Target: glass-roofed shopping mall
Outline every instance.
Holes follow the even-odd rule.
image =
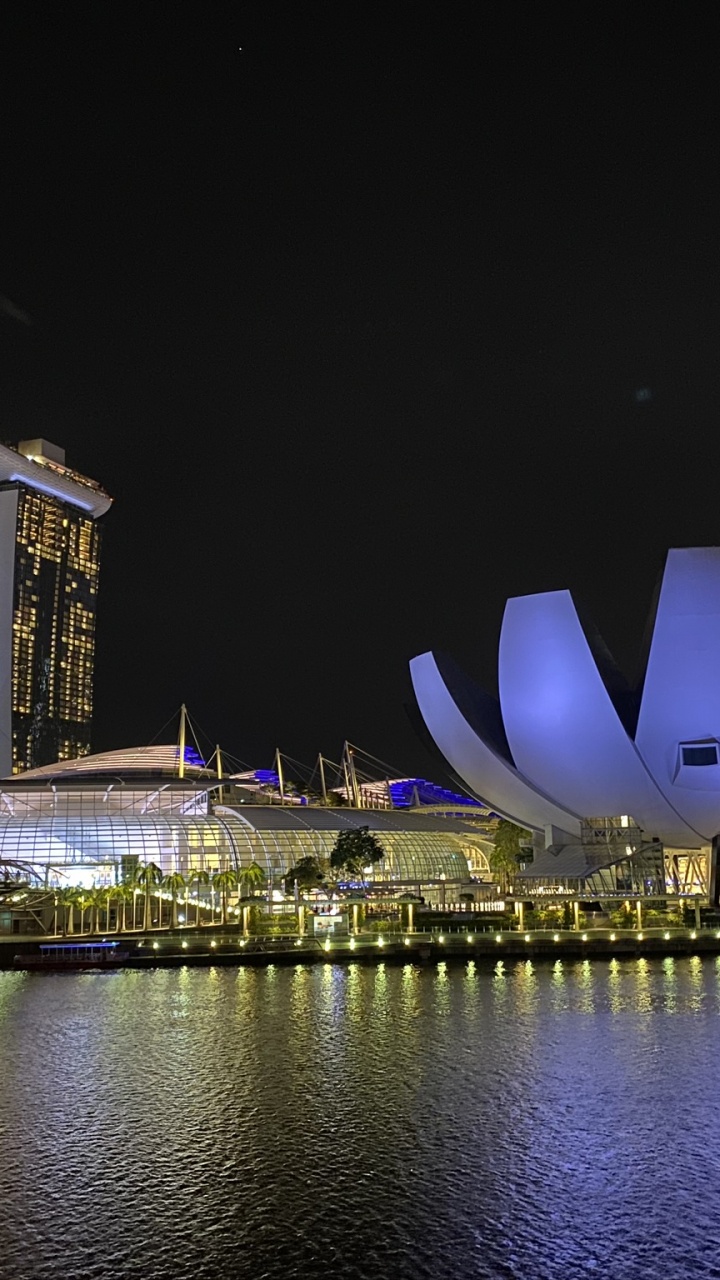
[[[467,883],[471,874],[489,879],[487,837],[464,819],[410,811],[245,803],[230,781],[211,778],[200,767],[187,767],[183,778],[173,775],[165,756],[177,748],[153,748],[130,752],[115,752],[32,771],[0,782],[0,877],[19,873],[45,885],[111,885],[130,876],[138,864],[155,863],[164,874],[237,870],[257,862],[273,882],[279,883],[299,860],[309,855],[328,859],[340,831],[366,826],[379,837],[386,854],[367,879],[419,885],[439,881]]]

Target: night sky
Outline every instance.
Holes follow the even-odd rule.
[[[449,651],[484,685],[494,688],[497,639],[506,596],[569,586],[588,607],[615,655],[633,676],[649,601],[668,546],[718,544],[720,257],[716,35],[703,27],[653,28],[601,6],[542,6],[532,7],[461,6],[427,20],[409,5],[389,19],[343,6],[281,7],[148,5],[143,26],[133,6],[27,6],[3,42],[3,244],[0,401],[4,441],[43,435],[66,448],[68,464],[100,480],[116,500],[106,522],[97,652],[95,748],[104,749],[153,741],[184,700],[202,733],[248,764],[268,767],[275,746],[309,763],[320,749],[337,760],[345,736],[400,770],[440,777],[406,718],[408,658],[432,646]]]

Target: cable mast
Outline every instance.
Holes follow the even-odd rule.
[[[353,751],[346,739],[344,744],[343,753],[343,762],[345,770],[346,780],[349,786],[348,797],[349,799],[351,794],[355,807],[359,809],[363,807],[361,794],[357,779],[354,762],[354,755]]]
[[[178,777],[183,780],[185,774],[185,753],[186,731],[186,707],[183,702],[180,709],[179,744]]]
[[[275,759],[275,765],[278,776],[280,799],[282,805],[285,801],[284,781],[282,767],[282,758],[278,747],[276,748]]]
[[[328,797],[326,783],[324,768],[324,762],[322,753],[319,753],[318,758],[318,763],[320,776],[322,795],[324,804],[327,805],[328,801]]]

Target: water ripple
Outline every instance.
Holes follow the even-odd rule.
[[[670,959],[419,967],[214,968],[78,975],[0,974],[0,1197],[0,1280],[217,1280],[239,1274],[271,1280],[339,1274],[348,1280],[564,1279],[648,1280],[720,1277],[720,1241],[710,1192],[720,1174],[720,1132],[715,1072],[720,1050],[720,968],[710,960]]]

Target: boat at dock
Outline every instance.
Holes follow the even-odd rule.
[[[122,967],[128,962],[129,952],[122,949],[117,941],[103,941],[99,942],[83,942],[45,943],[39,944],[37,951],[15,954],[13,968],[18,969],[48,971],[64,971],[107,970]]]

